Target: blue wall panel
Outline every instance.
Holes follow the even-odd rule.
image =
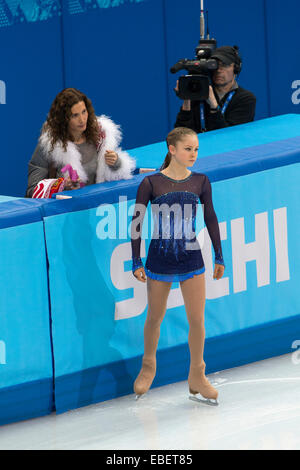
[[[0,0],[0,31],[1,59],[0,80],[5,84],[5,92],[2,96],[0,107],[1,141],[1,160],[2,172],[7,176],[1,179],[0,194],[24,196],[27,182],[27,164],[34,150],[39,133],[52,101],[58,90],[62,88],[61,24],[60,13],[58,9],[51,11],[35,8],[37,2],[32,0],[21,1]],[[56,2],[52,1],[53,8]]]
[[[268,41],[268,54],[269,78],[270,76],[269,84],[271,103],[270,116],[277,115],[284,110],[287,112],[299,112],[300,108],[299,94],[300,82],[300,53],[298,45],[299,18],[300,4],[297,0],[285,0],[284,5],[278,0],[266,0],[266,7],[267,17],[266,30]]]
[[[73,2],[66,3],[64,10],[64,43],[66,74],[66,86],[73,86],[87,93],[94,105],[97,114],[105,114],[112,117],[122,127],[124,136],[123,146],[129,148],[160,140],[167,132],[167,101],[165,81],[166,66],[165,62],[163,18],[161,1],[153,0],[144,0],[140,2],[114,2],[118,7],[99,7],[83,10],[71,8]],[[113,2],[100,2],[96,5],[111,5]],[[82,2],[83,7],[88,4],[87,0]]]
[[[0,425],[12,421],[30,418],[50,413],[53,406],[53,372],[50,333],[47,267],[45,248],[43,223],[41,220],[33,223],[0,229],[0,378]],[[12,213],[23,212],[17,201],[3,202],[0,206],[5,206],[7,215],[10,207]]]
[[[166,35],[167,63],[167,73],[166,78],[167,82],[169,106],[169,125],[170,131],[176,120],[176,116],[182,103],[180,99],[176,97],[173,89],[176,85],[176,80],[182,75],[186,74],[186,71],[182,71],[174,75],[170,73],[170,68],[180,59],[186,58],[193,59],[195,56],[195,49],[200,38],[199,24],[199,6],[200,2],[194,0],[185,3],[183,9],[181,0],[163,0],[164,6],[164,16]]]
[[[181,102],[173,92],[177,76],[170,74],[169,69],[178,59],[185,57],[192,58],[199,39],[199,0],[100,0],[0,0],[0,41],[1,45],[0,108],[2,171],[12,176],[1,179],[0,195],[24,196],[27,178],[27,164],[34,150],[40,130],[54,97],[65,86],[77,87],[88,94],[93,101],[97,113],[110,115],[122,127],[124,136],[123,147],[133,148],[163,140],[173,125]],[[220,44],[239,44],[244,63],[239,83],[255,93],[257,100],[256,119],[282,114],[299,112],[300,98],[299,53],[296,49],[300,4],[295,0],[287,0],[283,8],[279,0],[253,0],[250,5],[238,0],[205,0],[205,8],[209,10],[210,31]]]
[[[239,78],[239,84],[243,87],[252,91],[257,97],[256,119],[261,119],[269,116],[268,102],[268,65],[266,59],[268,46],[265,35],[265,13],[263,0],[253,0],[250,2],[246,2],[239,0],[230,0],[228,3],[221,0],[206,0],[205,3],[209,10],[209,20],[211,33],[218,41],[218,45],[238,45],[240,49],[240,53],[243,60],[243,68]]]

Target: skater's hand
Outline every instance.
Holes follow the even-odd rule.
[[[143,267],[139,268],[134,271],[134,275],[138,280],[142,282],[146,282],[146,276],[145,271]]]
[[[217,280],[221,279],[224,273],[225,267],[222,265],[216,263],[215,266],[214,270],[213,279],[217,279]]]

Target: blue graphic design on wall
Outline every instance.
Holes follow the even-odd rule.
[[[10,26],[13,25],[30,22],[44,21],[61,15],[62,11],[60,0],[0,0],[0,27]]]
[[[117,7],[126,4],[135,4],[143,2],[147,0],[69,0],[69,13],[72,14],[82,13],[91,10],[101,8],[108,8]]]
[[[62,0],[0,0],[0,27],[5,27],[23,23],[27,23],[48,20],[54,17],[62,16]],[[68,0],[68,12],[71,14],[83,13],[95,9],[118,7],[125,4],[139,4],[148,0]]]

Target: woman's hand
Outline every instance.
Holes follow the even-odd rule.
[[[107,150],[105,154],[105,161],[108,166],[114,166],[115,164],[118,159],[118,154],[116,152],[109,150]]]
[[[70,179],[70,177],[66,177],[68,178],[65,178],[64,190],[72,190],[79,189],[80,187],[80,178],[78,178],[75,182]]]
[[[145,283],[146,281],[146,276],[145,271],[143,267],[139,268],[134,271],[134,276],[140,281]]]
[[[224,273],[225,268],[224,265],[221,265],[216,263],[215,266],[214,270],[213,279],[221,279]]]

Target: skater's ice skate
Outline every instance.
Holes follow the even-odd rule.
[[[156,372],[156,360],[154,359],[144,359],[143,357],[143,361],[142,368],[139,374],[134,383],[134,391],[136,395],[136,399],[138,399],[149,390],[154,379]]]
[[[189,375],[188,379],[189,389],[190,394],[189,399],[209,405],[214,406],[218,405],[217,397],[218,399],[218,391],[213,387],[205,376],[205,362],[199,366],[191,366]]]

